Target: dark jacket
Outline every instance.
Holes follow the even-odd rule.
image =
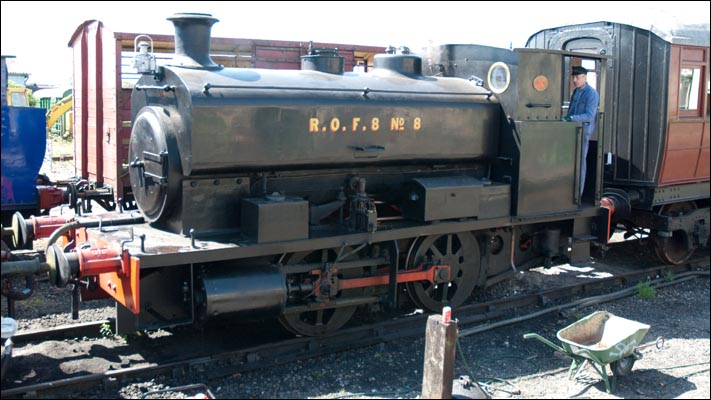
[[[591,138],[596,129],[597,115],[597,111],[599,103],[599,96],[595,89],[586,83],[582,88],[575,89],[571,99],[567,115],[573,121],[583,123],[583,132],[587,141]]]

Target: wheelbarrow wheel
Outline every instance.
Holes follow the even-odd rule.
[[[625,376],[629,375],[631,371],[636,360],[635,356],[629,356],[620,359],[612,363],[611,364],[611,368],[614,375],[619,376]]]

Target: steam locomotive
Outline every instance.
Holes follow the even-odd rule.
[[[584,57],[604,66],[612,56],[543,49],[441,48],[425,59],[404,49],[375,56],[375,69],[367,74],[344,71],[343,61],[334,49],[315,49],[302,58],[302,70],[280,70],[224,68],[209,57],[211,27],[218,20],[207,14],[176,14],[169,18],[175,26],[175,56],[170,64],[159,67],[144,44],[134,63],[143,76],[133,89],[129,168],[132,191],[145,223],[120,213],[92,222],[76,220],[54,225],[46,254],[51,281],[58,286],[80,284],[82,300],[110,296],[116,299],[118,333],[202,323],[214,317],[277,318],[292,333],[310,336],[327,334],[345,326],[359,307],[397,309],[406,296],[419,308],[431,311],[464,303],[476,289],[486,287],[532,266],[556,262],[589,263],[592,245],[603,249],[618,222],[630,223],[636,198],[623,188],[604,186],[602,140],[588,165],[589,186],[580,197],[581,126],[561,120],[568,69]],[[708,172],[705,179],[706,194],[691,213],[667,213],[651,220],[660,237],[682,230],[691,248],[708,243]],[[43,224],[19,217],[13,222],[26,237],[37,237]]]

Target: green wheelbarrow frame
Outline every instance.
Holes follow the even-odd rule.
[[[643,357],[637,348],[650,328],[649,325],[616,316],[606,311],[597,311],[558,331],[557,336],[563,345],[559,346],[535,333],[524,334],[525,339],[535,338],[563,354],[573,359],[567,375],[569,379],[577,377],[580,371],[589,363],[604,380],[607,393],[612,393],[616,384],[616,377],[629,374],[635,361]],[[609,363],[612,374],[612,381],[608,380],[607,367]]]

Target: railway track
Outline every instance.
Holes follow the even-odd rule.
[[[417,314],[404,318],[393,319],[340,331],[330,336],[295,338],[218,353],[186,358],[163,363],[159,362],[45,382],[14,386],[3,384],[2,398],[58,396],[69,391],[92,388],[98,385],[110,385],[142,377],[170,374],[174,376],[188,376],[198,371],[210,380],[244,372],[297,361],[362,347],[424,335],[428,315]],[[627,272],[608,278],[588,280],[578,283],[488,302],[467,305],[454,310],[453,315],[459,322],[460,337],[471,335],[555,312],[564,313],[593,304],[612,301],[635,294],[635,285],[639,282],[646,282],[655,287],[672,285],[700,276],[709,276],[709,259],[704,255],[680,266],[667,265]],[[18,343],[82,336],[92,333],[98,334],[99,327],[111,321],[97,322],[33,332],[21,333],[12,338]]]

